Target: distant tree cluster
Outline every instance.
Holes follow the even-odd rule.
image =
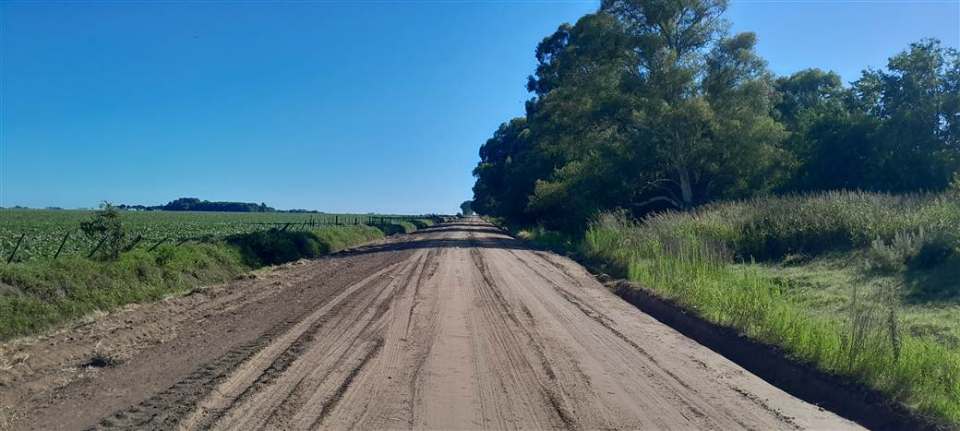
[[[756,37],[753,33],[729,34],[722,16],[728,4],[723,0],[603,0],[599,12],[582,17],[575,25],[565,24],[539,44],[536,51],[538,65],[526,88],[534,95],[526,104],[526,116],[505,122],[481,148],[474,189],[473,211],[524,224],[541,223],[553,229],[579,231],[599,211],[622,208],[638,216],[665,209],[686,209],[712,201],[749,197],[759,194],[838,189],[855,189],[898,192],[945,189],[960,166],[960,55],[933,39],[915,43],[889,60],[886,70],[867,70],[847,87],[836,73],[811,68],[786,77],[775,77],[755,51]]]
[[[143,210],[148,211],[152,210],[175,211],[203,211],[226,212],[276,212],[277,210],[262,203],[224,202],[201,200],[197,198],[179,198],[164,205],[158,206],[128,205],[120,205],[116,208],[127,210]]]
[[[467,200],[461,203],[460,207],[461,211],[461,214],[465,216],[471,216],[475,213],[472,209],[472,201]]]

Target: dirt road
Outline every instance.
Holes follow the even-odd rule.
[[[854,429],[857,425],[790,396],[621,301],[570,259],[534,250],[479,221],[440,226],[326,258],[260,272],[254,277],[155,304],[135,307],[47,336],[2,345],[0,358],[0,428],[27,429],[127,428],[132,429],[502,429],[525,428],[582,429]]]

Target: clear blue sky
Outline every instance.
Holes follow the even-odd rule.
[[[594,10],[599,2],[431,1],[238,3],[228,2],[172,1],[162,3],[113,1],[80,3],[10,2],[0,3],[0,128],[0,205],[90,207],[102,200],[156,205],[184,195],[214,200],[262,201],[279,208],[306,208],[340,212],[451,213],[470,196],[478,148],[501,122],[523,113],[526,77],[533,69],[535,44],[562,24]],[[956,48],[960,39],[960,2],[734,1],[727,16],[736,31],[756,31],[760,50],[774,72],[784,74],[812,66],[838,71],[846,81],[854,80],[864,66],[883,67],[887,58],[922,37],[936,37]]]

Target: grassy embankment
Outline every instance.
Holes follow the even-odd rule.
[[[90,259],[77,255],[7,264],[0,263],[0,340],[36,333],[60,323],[81,317],[95,311],[107,311],[129,303],[152,301],[187,292],[198,286],[230,280],[244,272],[264,266],[319,256],[395,233],[412,232],[420,225],[427,226],[433,223],[429,220],[391,222],[380,226],[329,226],[306,231],[264,231],[234,235],[215,241],[179,245],[165,244],[152,251],[137,249],[121,254],[117,260],[107,261]]]
[[[781,347],[790,357],[878,390],[921,415],[952,427],[960,426],[960,197],[956,193],[904,196],[858,193],[828,193],[819,195],[766,198],[707,206],[693,212],[662,214],[637,223],[615,213],[602,216],[586,233],[579,252],[587,259],[689,309],[717,324],[731,327],[754,339]]]

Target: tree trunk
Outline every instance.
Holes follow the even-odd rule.
[[[693,206],[693,195],[690,174],[689,170],[684,167],[679,167],[677,171],[681,191],[682,209],[687,209]]]

